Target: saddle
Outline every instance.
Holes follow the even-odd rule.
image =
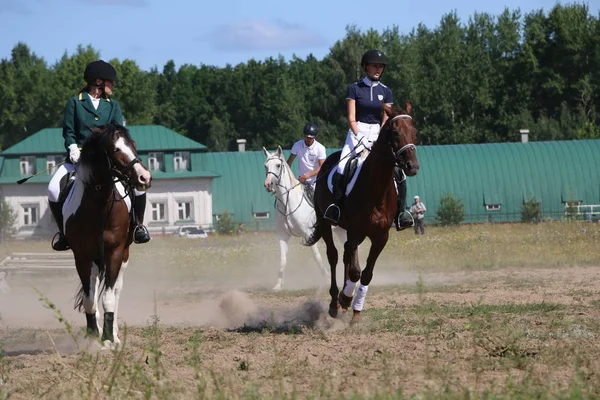
[[[343,191],[347,197],[349,194],[353,187],[362,166],[366,157],[363,158],[360,153],[359,155],[354,155],[349,158],[345,166],[342,179],[342,183]],[[327,181],[329,190],[333,192],[332,180],[333,174],[337,173],[337,168],[332,168],[329,174]]]
[[[75,181],[74,179],[75,173],[73,170],[73,172],[69,172],[62,177],[59,184],[60,189],[58,201],[62,210],[62,208]],[[133,189],[129,190],[129,195],[132,204],[131,208],[129,212],[130,216],[130,221],[133,228],[136,224],[136,219],[134,203],[135,201],[135,196],[132,196],[131,193]]]

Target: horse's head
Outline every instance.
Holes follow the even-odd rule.
[[[271,153],[263,147],[263,150],[266,157],[266,160],[264,164],[266,173],[266,178],[264,184],[265,189],[269,192],[275,193],[276,187],[280,182],[282,175],[285,170],[285,161],[283,156],[283,152],[280,146],[278,146],[277,152]]]
[[[115,178],[141,191],[145,191],[150,188],[152,178],[150,173],[139,158],[135,142],[131,138],[126,127],[110,124],[102,127],[91,128],[91,133],[86,140],[82,148],[81,159],[80,163],[88,170],[90,175],[87,181],[101,180],[101,171],[107,172],[110,179]]]
[[[396,164],[402,169],[407,176],[412,176],[416,175],[420,166],[416,153],[416,140],[417,130],[413,123],[411,115],[412,108],[410,102],[406,102],[406,109],[396,108],[390,111],[386,111],[389,117],[385,124],[382,128],[377,142],[382,141],[391,148]]]

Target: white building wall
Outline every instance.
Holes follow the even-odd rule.
[[[212,224],[212,178],[193,178],[187,179],[153,180],[151,189],[147,192],[147,205],[145,213],[144,222],[151,232],[159,233],[163,232],[168,233],[174,231],[179,225],[199,225],[208,229]],[[13,184],[0,185],[0,195],[18,216],[15,224],[17,238],[25,238],[35,236],[51,236],[58,231],[48,206],[47,193],[47,183],[35,183],[27,182],[21,185]],[[166,221],[162,223],[156,223],[152,221],[152,203],[157,201],[164,202],[166,206]],[[177,203],[182,201],[192,203],[191,221],[179,221],[177,217]],[[37,209],[37,224],[33,226],[25,226],[25,207]]]

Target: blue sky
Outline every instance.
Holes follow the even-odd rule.
[[[485,12],[497,16],[506,7],[510,10],[520,9],[524,13],[541,9],[547,12],[558,2],[554,0],[456,0],[452,2],[440,0],[395,0],[379,1],[331,0],[225,0],[208,2],[201,0],[0,0],[0,58],[9,58],[11,50],[17,42],[22,41],[51,65],[66,52],[71,55],[79,45],[92,45],[105,60],[113,58],[134,60],[145,71],[156,65],[160,71],[168,60],[173,60],[177,66],[184,64],[235,65],[253,58],[259,60],[280,55],[289,60],[294,54],[302,58],[311,53],[319,59],[326,55],[333,44],[344,37],[346,25],[354,24],[362,30],[373,28],[379,31],[397,25],[401,33],[408,33],[421,22],[431,28],[437,26],[443,15],[455,10],[464,24],[474,12]],[[587,4],[593,16],[599,16],[600,0],[577,1]]]

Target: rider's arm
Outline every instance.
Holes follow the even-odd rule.
[[[76,138],[75,127],[76,123],[75,118],[75,106],[76,98],[70,98],[67,103],[65,109],[63,121],[63,131],[64,145],[66,150],[69,151],[69,146],[76,143]]]
[[[358,126],[356,120],[356,114],[355,110],[356,106],[356,100],[352,99],[347,99],[347,116],[349,123],[350,128],[354,135],[357,135],[359,131]]]
[[[290,156],[288,158],[287,163],[289,167],[290,165],[290,168],[292,164],[296,157],[296,154],[290,154]]]

